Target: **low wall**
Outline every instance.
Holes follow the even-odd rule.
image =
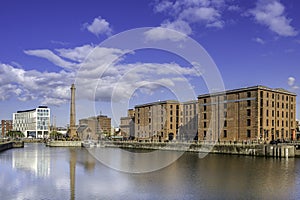
[[[46,143],[46,146],[53,147],[81,147],[81,143],[83,142],[80,141],[50,141]]]
[[[295,153],[296,151],[294,145],[282,144],[275,145],[265,144],[212,144],[206,143],[208,144],[192,143],[158,143],[136,142],[125,142],[117,141],[113,142],[107,141],[109,142],[105,142],[105,147],[113,147],[126,148],[156,150],[166,150],[185,151],[189,152],[212,153],[226,154],[239,155],[259,156],[272,157],[276,157],[280,158],[295,157]]]
[[[13,142],[4,142],[6,143],[1,143],[0,146],[0,152],[2,151],[6,151],[5,150],[13,148]]]

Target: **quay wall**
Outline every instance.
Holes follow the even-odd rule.
[[[13,148],[13,142],[8,142],[4,143],[1,143],[0,146],[0,152],[5,151],[5,150]]]
[[[16,142],[12,141],[10,142],[0,143],[0,152],[3,151],[8,150],[6,149],[17,148],[23,148],[24,146],[24,142]]]
[[[50,141],[46,143],[46,146],[53,147],[81,147],[81,143],[83,142],[80,141]]]
[[[185,151],[189,152],[210,153],[224,154],[239,155],[257,156],[274,157],[281,158],[296,157],[296,150],[295,146],[287,144],[280,144],[276,145],[266,144],[213,144],[206,143],[208,144],[190,143],[158,143],[136,142],[129,142],[115,141],[113,142],[105,142],[105,147],[110,147],[129,148],[136,149],[159,150],[166,150]]]

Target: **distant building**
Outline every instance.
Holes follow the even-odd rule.
[[[134,110],[129,108],[127,117],[121,117],[120,120],[120,131],[122,136],[127,137],[134,138]]]
[[[13,130],[20,131],[27,137],[40,138],[47,138],[50,131],[50,110],[51,109],[46,106],[38,106],[40,107],[34,109],[21,111],[17,111],[17,113],[13,113]]]
[[[2,137],[5,137],[9,131],[11,131],[13,128],[13,120],[1,120],[1,124],[2,134],[1,133]]]
[[[199,111],[198,140],[202,141],[204,140],[223,141],[264,141],[268,142],[272,140],[294,140],[296,136],[295,134],[296,120],[296,94],[282,89],[273,89],[262,86],[256,86],[250,87],[225,91],[225,93],[217,93],[198,95]]]
[[[98,140],[101,136],[102,135],[107,135],[107,136],[111,134],[111,118],[107,118],[109,117],[102,115],[98,115],[100,116],[91,117],[79,120],[79,126],[77,129],[78,136],[83,140],[89,140],[87,139]]]
[[[135,106],[135,138],[140,141],[165,141],[169,140],[169,141],[177,139],[177,135],[179,128],[180,107],[180,103],[177,101],[167,100],[169,101],[162,101],[146,104],[139,105]]]
[[[182,141],[188,141],[197,139],[198,135],[197,136],[198,130],[198,101],[196,100],[191,100],[193,101],[184,102],[180,104],[180,124],[178,134],[178,139]]]

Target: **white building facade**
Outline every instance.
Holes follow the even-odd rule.
[[[51,109],[46,106],[38,106],[40,107],[34,109],[21,111],[17,111],[16,113],[13,113],[13,130],[20,131],[26,136],[24,137],[42,138],[46,138],[49,136],[50,128],[50,110]]]

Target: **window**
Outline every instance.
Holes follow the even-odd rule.
[[[170,125],[170,129],[174,128],[173,127],[171,123]]]
[[[288,101],[288,96],[286,96],[286,101]]]
[[[173,122],[173,118],[171,116],[170,118],[170,122]]]
[[[224,130],[223,134],[225,139],[226,137],[227,139],[227,130]]]
[[[279,102],[277,102],[277,108],[279,108]]]
[[[288,121],[286,121],[286,127],[288,127]]]
[[[272,126],[274,126],[275,122],[274,124],[274,120],[272,120]]]
[[[284,109],[284,103],[282,103],[282,109]]]
[[[228,104],[224,103],[224,109],[227,109],[227,105]]]
[[[272,107],[274,107],[274,101],[272,101]]]
[[[293,102],[293,97],[291,97],[291,102]]]
[[[282,118],[284,118],[284,112],[282,110]]]
[[[247,130],[247,138],[251,138],[251,130]]]
[[[205,112],[203,115],[204,120],[205,119],[207,119],[207,114]]]
[[[173,113],[171,109],[170,111],[170,115],[173,115]]]
[[[260,126],[263,126],[263,121],[261,117],[260,122]]]
[[[228,117],[227,116],[227,112],[225,110],[224,114],[224,118]]]
[[[282,95],[282,101],[284,101],[284,95]]]
[[[266,111],[266,115],[268,118],[269,114],[269,111],[267,109]]]
[[[205,129],[207,126],[206,122],[203,122],[205,123],[203,124]]]
[[[251,116],[251,110],[249,109],[247,109],[247,116]]]
[[[279,120],[277,120],[277,126],[279,126]]]
[[[263,97],[263,91],[260,91],[260,96]]]
[[[204,111],[206,111],[206,105],[204,105]]]
[[[260,111],[260,115],[262,118],[263,114],[263,108],[261,108]]]
[[[249,100],[247,100],[247,106],[251,106],[251,101]]]
[[[288,112],[286,112],[286,118],[288,118]]]
[[[286,109],[288,109],[288,102],[286,105]]]
[[[224,127],[227,127],[227,120],[225,120],[224,123]]]
[[[269,105],[269,101],[267,99],[266,104],[268,107]]]
[[[247,92],[247,97],[251,97],[251,92]]]
[[[263,107],[263,99],[261,99],[260,102],[260,106]]]
[[[291,112],[291,119],[293,119],[293,112]]]
[[[274,99],[274,94],[272,94],[272,99]]]
[[[280,126],[284,127],[284,121],[282,119],[282,125]]]
[[[207,133],[208,132],[204,131],[204,139],[206,137]]]
[[[272,117],[274,117],[274,110],[272,110]]]
[[[251,126],[251,120],[249,119],[247,119],[247,126]]]
[[[269,97],[269,93],[267,91],[267,99]]]
[[[277,117],[279,117],[279,111],[277,111]]]
[[[206,101],[208,100],[204,99],[204,103],[208,102]]]
[[[293,104],[291,104],[291,109],[293,109]]]

